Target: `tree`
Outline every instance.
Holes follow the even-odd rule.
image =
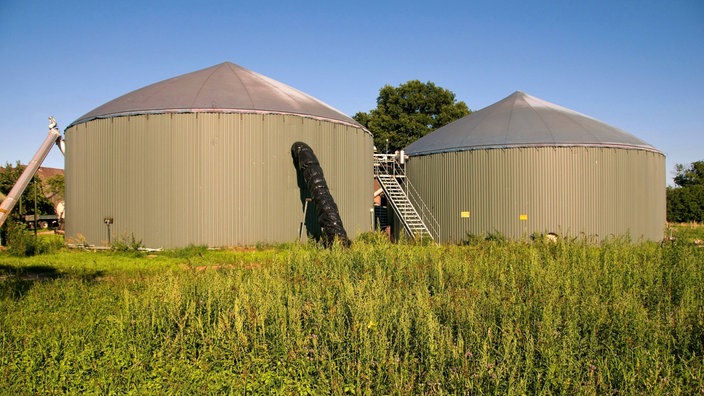
[[[359,112],[353,118],[373,133],[375,145],[380,152],[399,150],[436,129],[471,113],[466,104],[461,101],[457,102],[454,93],[448,90],[437,86],[431,82],[423,83],[417,80],[412,80],[397,87],[386,85],[381,89],[377,101],[377,107],[369,112]]]
[[[50,194],[50,198],[60,202],[64,200],[65,183],[64,174],[58,174],[51,177],[46,180],[46,183]]]
[[[37,189],[36,193],[37,200],[36,204],[38,215],[43,214],[54,214],[55,210],[53,205],[45,196],[43,192],[43,185],[40,179],[35,175],[30,182],[28,186],[18,200],[14,208],[8,218],[0,229],[0,243],[5,244],[10,244],[14,238],[16,247],[22,246],[21,250],[26,247],[31,249],[35,248],[31,241],[27,242],[24,232],[25,226],[21,216],[35,213],[34,188]],[[18,160],[15,166],[8,163],[3,167],[0,167],[0,201],[5,199],[26,167],[22,165]]]
[[[695,161],[687,168],[682,164],[677,164],[675,167],[676,174],[674,180],[676,187],[667,187],[667,220],[674,222],[699,222],[704,221],[704,161]]]
[[[55,210],[53,205],[46,197],[44,193],[44,186],[40,179],[35,175],[21,196],[12,212],[13,216],[17,218],[25,214],[34,214],[34,188],[37,187],[37,208],[38,214],[54,214]],[[14,166],[7,162],[4,167],[0,167],[0,193],[7,196],[26,167],[18,162]],[[20,206],[22,209],[20,214]]]
[[[696,161],[691,164],[689,168],[685,168],[683,164],[676,164],[675,167],[676,174],[673,180],[674,180],[675,184],[681,187],[687,187],[695,185],[704,185],[704,160],[700,161]]]

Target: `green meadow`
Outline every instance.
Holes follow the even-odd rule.
[[[57,250],[24,258],[0,251],[0,394],[352,394],[356,395],[465,394],[572,394],[605,395],[611,394],[678,395],[704,394],[704,249],[693,242],[704,234],[704,228],[684,227],[675,229],[675,243],[637,243],[617,238],[597,246],[577,240],[511,242],[478,240],[458,247],[386,242],[381,235],[367,234],[348,249],[294,244],[246,249],[209,250],[197,247],[162,252]]]

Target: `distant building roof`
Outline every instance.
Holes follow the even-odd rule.
[[[64,170],[59,168],[40,167],[35,174],[39,179],[43,185],[47,185],[48,180],[53,177],[59,175],[64,175]],[[55,205],[63,199],[57,199],[56,194],[52,194],[48,189],[45,189],[45,197],[52,201]],[[0,201],[4,200],[7,196],[0,191]],[[0,166],[0,172],[6,171],[5,167]],[[24,167],[27,165],[20,165]],[[13,167],[15,165],[9,165]]]
[[[39,167],[35,175],[44,182],[50,178],[57,175],[64,175],[64,170],[60,168]],[[4,172],[10,169],[15,168],[18,166],[22,167],[23,170],[28,165],[22,164],[13,165],[15,164],[10,164],[7,168],[3,166],[0,166],[0,172]]]
[[[64,170],[59,168],[40,167],[37,171],[37,176],[43,181],[45,181],[52,177],[59,175],[64,175]]]
[[[165,80],[128,93],[93,110],[74,121],[69,127],[98,118],[106,118],[129,115],[164,113],[217,112],[230,113],[262,113],[293,114],[363,127],[351,118],[321,101],[289,86],[230,62],[225,62],[214,66]]]
[[[420,155],[444,152],[494,148],[553,146],[589,146],[633,148],[659,152],[654,147],[630,134],[585,115],[529,95],[523,92],[517,91],[504,99],[434,131],[406,147],[405,151],[410,155]]]

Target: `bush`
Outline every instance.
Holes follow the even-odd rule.
[[[11,255],[21,257],[25,257],[32,256],[38,253],[37,242],[35,238],[32,234],[27,232],[27,228],[25,224],[15,221],[10,220],[6,224],[7,229],[6,234],[8,250]]]
[[[366,232],[362,233],[357,237],[357,241],[363,242],[372,245],[381,245],[390,243],[389,236],[385,233],[380,231],[370,232]]]
[[[490,242],[505,243],[509,240],[502,234],[498,231],[490,232],[485,235],[478,235],[471,233],[467,233],[465,239],[461,243],[461,245],[476,245],[481,244],[485,242]]]
[[[62,235],[51,234],[49,235],[40,236],[38,242],[38,254],[47,254],[57,252],[65,247],[65,243],[64,239]]]
[[[6,224],[6,234],[8,251],[11,255],[19,257],[28,257],[40,254],[52,253],[61,249],[64,245],[63,238],[54,236],[50,237],[43,237],[38,238],[31,232],[29,232],[27,226],[23,223],[17,221],[9,220]]]
[[[138,252],[144,247],[141,240],[137,240],[133,233],[128,236],[126,234],[118,237],[110,244],[111,250],[118,252]]]
[[[699,222],[704,221],[704,186],[700,185],[670,188],[667,189],[667,220],[671,222]]]
[[[202,256],[207,253],[208,249],[207,245],[198,245],[190,244],[184,248],[172,249],[164,251],[163,255],[167,257],[178,258],[190,258],[198,256]]]

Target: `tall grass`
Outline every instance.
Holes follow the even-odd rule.
[[[689,244],[634,244],[616,239],[598,247],[578,242],[534,243],[483,242],[470,246],[423,246],[387,244],[373,238],[344,249],[294,245],[255,251],[211,251],[195,248],[148,257],[138,257],[109,253],[69,253],[30,258],[43,261],[42,268],[55,268],[54,277],[26,278],[26,269],[40,264],[0,255],[0,272],[6,271],[0,283],[0,389],[9,394],[61,393],[296,394],[704,394],[704,250]]]

